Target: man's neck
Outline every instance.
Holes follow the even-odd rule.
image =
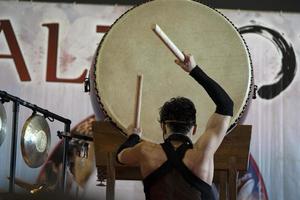
[[[170,136],[175,135],[185,136],[189,138],[190,138],[189,135],[187,135],[180,133],[172,132],[168,132],[170,133],[165,134],[164,140],[168,139]],[[180,146],[183,142],[184,141],[178,140],[172,140],[170,141],[173,147],[175,147],[175,149]]]
[[[175,134],[187,136],[189,138],[191,138],[191,133],[190,132],[186,134],[175,132],[168,132],[164,134],[164,140],[165,140],[170,137],[170,136]]]

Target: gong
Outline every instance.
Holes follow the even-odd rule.
[[[28,118],[25,123],[22,130],[21,141],[21,149],[23,158],[25,162],[28,166],[32,168],[36,168],[42,165],[47,159],[51,141],[50,128],[46,120],[43,116],[35,114]]]

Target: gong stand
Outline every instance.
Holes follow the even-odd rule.
[[[249,151],[251,135],[251,125],[238,125],[226,136],[217,151],[214,158],[214,165],[215,169],[214,176],[214,181],[219,191],[220,200],[230,199],[231,200],[236,200],[237,192],[237,182],[238,172],[247,172]],[[103,186],[103,181],[106,180],[106,200],[114,200],[115,196],[115,180],[143,180],[138,167],[130,167],[118,164],[115,158],[117,148],[128,138],[109,122],[93,122],[93,128],[95,151],[96,164],[98,173],[98,179],[101,183],[98,185]]]
[[[30,103],[19,98],[15,96],[11,95],[4,91],[0,90],[0,94],[1,102],[3,103],[12,101],[13,103],[13,117],[12,122],[13,126],[12,130],[11,149],[10,167],[9,190],[10,193],[14,193],[15,189],[15,178],[16,160],[17,140],[18,132],[18,128],[19,110],[20,106],[23,106],[33,110],[34,113],[38,112],[42,114],[52,122],[55,120],[59,121],[63,123],[64,123],[64,130],[65,134],[70,132],[70,128],[71,122],[70,120],[62,117],[38,106]],[[61,186],[64,192],[65,192],[66,184],[66,178],[67,156],[69,142],[69,138],[64,136],[63,164],[62,181],[62,186]]]

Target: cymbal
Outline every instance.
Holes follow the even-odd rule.
[[[50,130],[49,126],[46,120],[43,116],[35,114],[28,118],[25,123],[22,130],[21,141],[21,149],[23,158],[25,162],[29,167],[34,168],[40,167],[47,159],[51,141]]]
[[[75,155],[74,162],[74,172],[73,172],[75,180],[81,187],[84,187],[89,179],[92,173],[95,166],[94,150],[94,146],[93,143],[89,143],[88,152],[88,156],[85,158],[83,158],[77,155]]]
[[[81,135],[91,137],[93,137],[92,124],[96,121],[95,116],[96,115],[92,115],[88,117],[75,126],[71,132],[72,135],[77,134],[77,135]]]
[[[7,117],[5,109],[2,103],[0,103],[0,147],[4,141],[6,135],[7,121]]]
[[[95,163],[93,142],[89,141],[89,142],[82,140],[73,138],[69,144],[68,164],[70,175],[67,179],[68,184],[69,183],[74,181],[76,184],[82,188],[85,187],[95,168]],[[57,180],[56,176],[58,176],[59,171],[54,171],[52,165],[56,164],[59,165],[61,164],[63,149],[63,144],[61,141],[53,151],[51,152],[46,165],[42,168],[38,177],[37,183],[42,184],[50,185],[50,188],[48,185],[48,189],[56,188],[58,182],[54,182]],[[77,135],[91,137],[93,137],[92,124],[95,120],[94,114],[85,119],[73,128],[72,127],[71,134],[72,136]],[[81,148],[86,144],[88,144],[88,148]],[[84,157],[79,153],[83,153]],[[83,152],[80,150],[85,150]]]
[[[72,159],[71,162],[73,163],[71,171],[77,184],[83,187],[85,186],[92,173],[95,166],[94,146],[93,142],[84,142],[79,140],[77,141],[73,141],[73,148],[77,149],[78,152],[78,147],[80,151],[80,148],[84,143],[88,145],[87,148],[86,156],[82,157],[75,153],[73,153]],[[94,116],[91,116],[86,119],[78,124],[71,132],[71,134],[75,134],[84,136],[93,137],[92,127],[92,123],[96,120]]]

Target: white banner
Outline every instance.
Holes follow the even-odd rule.
[[[251,147],[251,152],[255,159],[265,182],[266,187],[269,199],[285,199],[294,200],[299,199],[300,195],[299,187],[300,163],[299,145],[297,144],[300,138],[298,131],[300,128],[297,111],[300,109],[299,98],[300,80],[299,73],[297,73],[297,63],[299,63],[300,53],[300,43],[299,39],[300,23],[300,14],[294,14],[274,12],[228,11],[227,10],[222,12],[232,20],[241,31],[245,33],[243,35],[249,47],[253,63],[255,79],[255,83],[258,87],[257,99],[252,101],[244,123],[253,125]]]

